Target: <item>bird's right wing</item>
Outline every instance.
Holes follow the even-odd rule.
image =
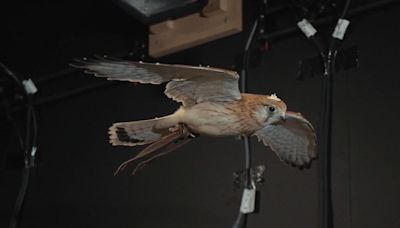
[[[292,165],[299,167],[309,166],[311,160],[317,157],[317,144],[316,135],[311,123],[304,118],[300,113],[288,112],[286,114],[286,121],[278,124],[269,125],[253,133],[258,137],[259,141],[263,141],[264,145],[269,146],[277,155],[280,159]]]
[[[137,82],[141,83],[160,84],[167,81],[165,93],[168,97],[178,102],[182,102],[184,106],[190,106],[200,102],[209,101],[226,101],[239,100],[241,97],[238,85],[238,80],[239,76],[236,72],[217,68],[189,66],[185,65],[175,65],[152,63],[135,62],[122,60],[98,59],[94,60],[77,60],[77,63],[70,65],[74,67],[86,69],[86,73],[93,74],[98,77],[104,77],[110,80],[115,80]]]

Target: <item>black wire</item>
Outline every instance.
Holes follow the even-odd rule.
[[[240,89],[242,93],[247,91],[247,71],[249,63],[250,56],[250,52],[249,50],[254,39],[254,35],[258,26],[258,20],[255,20],[252,26],[252,28],[249,35],[247,40],[246,41],[244,52],[243,61],[243,65],[241,73]]]
[[[24,165],[20,189],[16,200],[12,216],[11,217],[9,225],[10,228],[15,228],[19,227],[23,206],[28,188],[30,180],[31,173],[31,169],[34,164],[34,158],[33,151],[36,145],[37,131],[37,123],[35,110],[33,102],[32,95],[27,92],[20,78],[4,64],[0,61],[0,66],[16,83],[25,93],[27,107],[25,135],[24,148]]]
[[[3,105],[4,106],[7,118],[11,123],[12,127],[16,133],[21,151],[25,151],[25,142],[21,132],[16,122],[11,113],[10,106],[9,108],[8,102],[4,102]],[[11,77],[18,86],[22,89],[23,89],[23,87],[22,83],[2,62],[0,62],[0,67],[5,71],[7,75]]]
[[[331,145],[332,123],[332,110],[333,88],[333,77],[337,52],[338,49],[342,41],[332,36],[329,43],[328,49],[327,51],[323,43],[317,36],[311,36],[310,40],[314,43],[318,50],[323,61],[324,69],[323,79],[322,98],[323,103],[321,107],[321,118],[322,120],[320,129],[321,131],[319,136],[320,166],[320,208],[321,212],[320,225],[321,228],[330,228],[334,227],[332,198],[331,181]],[[351,0],[347,0],[339,19],[345,19]]]
[[[250,55],[249,50],[253,41],[254,35],[256,30],[258,26],[258,20],[254,20],[256,21],[253,24],[252,29],[250,33],[245,46],[244,55],[244,63],[243,68],[241,72],[241,90],[243,93],[247,92],[247,73]],[[247,137],[244,137],[245,159],[245,165],[247,176],[246,183],[246,187],[249,188],[251,183],[250,179],[251,159],[251,143],[249,137],[245,136]]]
[[[18,139],[18,143],[21,150],[22,151],[24,151],[25,146],[24,137],[23,137],[21,132],[15,120],[11,114],[10,109],[10,108],[5,105],[5,110],[7,119],[8,119],[11,124],[13,129],[15,132]]]
[[[21,214],[23,209],[23,205],[25,200],[30,180],[30,175],[33,164],[33,159],[32,152],[35,145],[34,143],[36,140],[36,120],[34,112],[31,95],[27,95],[28,103],[27,111],[26,136],[25,147],[24,166],[21,183],[20,189],[15,204],[13,214],[10,221],[9,228],[15,228],[19,227],[19,225],[21,218]],[[34,138],[31,137],[31,125],[33,125],[33,132]]]
[[[24,159],[24,165],[21,183],[20,189],[15,204],[13,214],[10,221],[9,228],[15,228],[19,227],[19,224],[21,219],[21,215],[27,192],[30,180],[30,174],[32,166],[32,161],[33,157],[31,153],[34,147],[33,141],[34,141],[31,137],[31,125],[32,121],[36,126],[36,120],[33,113],[34,112],[32,102],[29,97],[29,102],[27,110],[27,115],[26,138],[25,143],[26,147],[24,153],[25,154]],[[36,136],[36,133],[32,134]]]
[[[36,147],[37,139],[37,120],[35,107],[32,101],[32,129],[33,127],[32,131],[33,135],[32,133],[32,147]]]
[[[240,83],[240,87],[242,94],[247,91],[246,85],[247,87],[247,72],[250,54],[249,55],[249,50],[251,46],[254,36],[256,30],[258,26],[258,20],[255,20],[253,24],[252,28],[246,42],[244,52],[243,61],[243,65],[241,73]],[[243,139],[245,152],[245,172],[246,176],[245,183],[245,188],[250,188],[251,186],[251,143],[249,137],[245,136]],[[246,227],[247,218],[247,214],[243,213],[240,210],[238,215],[232,227],[235,228],[242,228]]]
[[[32,139],[31,138],[31,130],[32,112],[32,106],[28,100],[27,114],[26,119],[26,130],[25,151],[25,165],[27,165],[26,160],[27,159],[30,152]],[[30,99],[30,96],[28,96],[28,99]]]
[[[3,69],[7,74],[9,76],[15,81],[20,88],[24,90],[24,87],[21,80],[4,64],[0,61],[0,67],[3,68]]]
[[[31,167],[29,167],[25,166],[23,170],[21,184],[14,208],[14,210],[9,224],[9,228],[15,228],[19,227],[19,225],[21,218],[21,214],[27,191],[29,184]]]
[[[340,18],[344,19],[346,17],[351,1],[352,0],[347,0],[344,7]]]
[[[323,120],[321,129],[320,140],[320,159],[321,163],[320,167],[321,177],[320,187],[321,195],[320,205],[321,211],[321,221],[320,228],[333,228],[333,208],[332,204],[331,181],[331,133],[332,111],[332,75],[329,67],[325,71],[324,77],[323,79],[324,83],[323,94],[324,101],[323,112]]]
[[[34,104],[32,95],[28,94],[27,97],[28,109],[31,115],[26,117],[31,119],[31,121],[28,126],[29,126],[30,133],[29,136],[26,136],[31,140],[29,145],[28,148],[31,148],[36,147],[37,135],[37,122],[35,106]]]
[[[324,81],[323,95],[324,99],[323,114],[323,121],[321,129],[321,140],[320,138],[321,146],[320,150],[321,152],[321,198],[320,205],[322,213],[321,214],[321,222],[320,226],[323,228],[330,228],[334,227],[332,198],[331,177],[331,148],[332,130],[333,86],[333,77],[335,70],[335,66],[337,51],[343,41],[331,36],[328,52],[324,59],[324,66],[325,70],[323,79]],[[347,0],[339,19],[345,19],[351,0]]]

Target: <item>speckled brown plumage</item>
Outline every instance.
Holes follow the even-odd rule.
[[[98,77],[104,77],[110,80],[117,80],[155,84],[167,83],[165,93],[170,98],[183,104],[176,112],[170,115],[155,119],[116,123],[110,127],[110,142],[114,145],[136,146],[157,143],[156,145],[165,145],[158,140],[171,139],[167,134],[176,134],[177,126],[183,126],[193,133],[215,136],[225,136],[254,135],[277,154],[280,159],[292,165],[301,167],[309,165],[312,159],[317,158],[317,146],[315,133],[311,123],[304,118],[301,114],[287,111],[285,103],[274,95],[265,95],[241,93],[238,88],[238,74],[232,71],[216,68],[179,65],[158,64],[100,59],[98,60],[81,60],[72,66],[85,69],[87,73],[91,73]]]

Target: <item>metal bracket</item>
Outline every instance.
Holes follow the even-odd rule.
[[[303,80],[309,78],[322,76],[324,72],[324,65],[320,55],[313,57],[304,59],[299,61],[298,66],[298,79]],[[335,72],[338,72],[353,68],[358,67],[359,63],[358,51],[358,47],[356,45],[343,49],[337,53],[336,60],[334,67]]]
[[[250,170],[250,175],[251,181],[252,181],[257,185],[262,185],[264,181],[264,173],[266,169],[265,165],[256,165],[258,166],[253,166]],[[233,175],[233,179],[234,189],[241,189],[245,187],[246,179],[246,170],[239,170],[241,171],[234,172]]]

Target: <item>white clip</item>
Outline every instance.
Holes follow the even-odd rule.
[[[309,38],[314,35],[315,35],[317,31],[307,19],[303,19],[297,23],[297,25],[300,29],[305,35],[308,39]]]
[[[31,157],[35,157],[37,149],[37,147],[33,146],[31,152]]]
[[[38,90],[37,88],[31,79],[26,79],[28,80],[23,80],[22,82],[26,92],[29,94],[35,94]]]
[[[343,40],[345,34],[348,27],[350,23],[350,21],[345,19],[342,19],[340,18],[337,23],[335,27],[333,34],[332,32],[332,37],[342,40]]]
[[[253,181],[252,182],[252,187],[251,189],[245,188],[243,192],[241,203],[240,210],[241,213],[246,214],[254,212],[255,208],[256,194],[256,187]]]

